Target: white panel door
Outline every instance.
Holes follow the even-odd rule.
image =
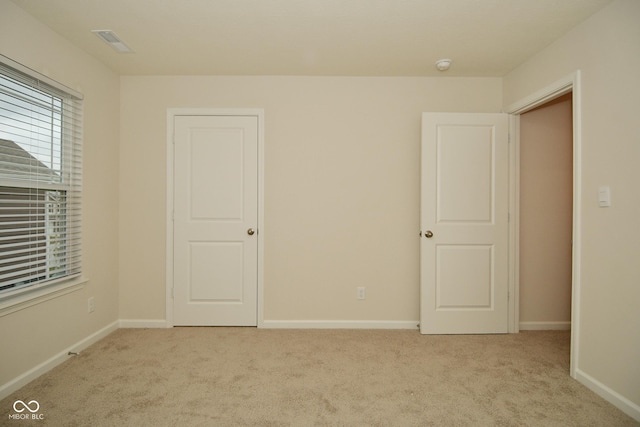
[[[206,326],[257,326],[257,280],[258,158],[258,118],[254,116],[176,116],[174,120],[174,300],[173,313],[175,325]]]
[[[505,333],[508,329],[508,114],[424,113],[422,120],[421,246],[421,334]]]

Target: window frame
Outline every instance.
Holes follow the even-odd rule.
[[[21,81],[29,85],[54,97],[58,97],[62,94],[65,101],[71,103],[71,107],[65,106],[61,113],[63,121],[70,113],[73,124],[70,134],[63,130],[61,144],[73,145],[74,151],[68,160],[78,164],[71,166],[62,166],[61,174],[65,175],[64,179],[71,177],[73,181],[63,185],[55,183],[43,183],[43,185],[29,185],[37,180],[26,180],[19,183],[17,178],[0,178],[0,186],[6,186],[47,189],[64,188],[66,197],[65,204],[65,209],[77,208],[79,218],[67,222],[77,228],[78,235],[74,237],[68,237],[76,231],[69,228],[65,229],[65,242],[75,245],[78,249],[77,271],[58,278],[48,279],[1,292],[0,297],[0,317],[39,303],[82,289],[87,280],[83,275],[82,248],[82,154],[83,98],[82,94],[31,69],[5,56],[0,54],[0,65],[4,76]],[[67,175],[72,169],[75,174]],[[5,74],[4,69],[9,69]],[[67,143],[64,139],[70,139]]]

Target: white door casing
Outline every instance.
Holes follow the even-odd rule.
[[[175,115],[173,125],[174,140],[173,167],[173,324],[196,326],[256,326],[258,317],[258,257],[259,181],[258,166],[259,116],[205,115]]]
[[[507,333],[508,329],[508,254],[509,162],[508,141],[509,119],[507,114],[424,113],[422,123],[421,231],[421,334]]]

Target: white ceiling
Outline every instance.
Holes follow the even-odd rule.
[[[370,76],[502,76],[603,7],[612,0],[11,0],[16,4],[87,52],[93,55],[121,75],[347,75]],[[136,52],[120,55],[94,35],[90,30],[111,29]],[[436,70],[434,63],[439,58],[453,58],[453,65],[446,74]]]

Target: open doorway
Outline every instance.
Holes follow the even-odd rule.
[[[572,219],[571,228],[572,232],[571,261],[571,324],[570,364],[569,371],[571,376],[576,379],[579,356],[581,279],[582,211],[582,172],[581,97],[581,74],[579,70],[548,85],[507,107],[505,111],[512,115],[511,132],[514,143],[511,152],[511,166],[510,187],[511,195],[510,210],[511,214],[510,229],[510,281],[511,285],[510,300],[510,332],[519,332],[520,326],[520,248],[520,124],[522,115],[568,94],[571,96],[572,160]],[[546,230],[536,230],[544,236]]]
[[[520,170],[519,235],[519,286],[520,290],[519,313],[519,330],[569,330],[571,325],[573,186],[573,146],[572,93],[567,93],[520,115]]]

